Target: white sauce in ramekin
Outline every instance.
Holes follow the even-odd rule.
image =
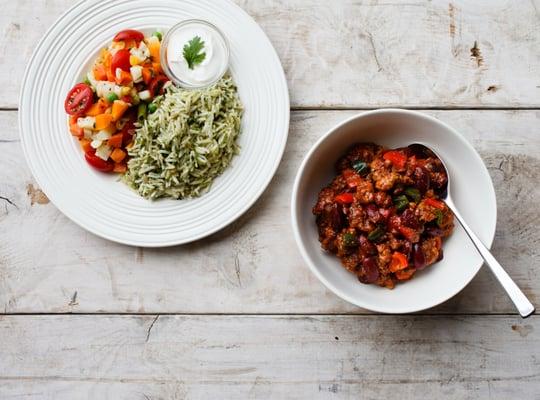
[[[165,41],[166,51],[166,62],[170,73],[180,81],[179,84],[187,84],[188,86],[199,87],[208,85],[218,80],[224,73],[228,66],[228,58],[229,54],[227,45],[224,38],[213,26],[202,21],[187,21],[172,28],[168,34]],[[199,37],[204,43],[204,46],[200,53],[205,53],[205,57],[202,62],[194,65],[191,70],[184,56],[184,46],[188,45],[195,37]]]

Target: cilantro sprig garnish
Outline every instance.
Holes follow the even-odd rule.
[[[188,43],[184,45],[183,50],[183,55],[188,65],[189,69],[194,69],[195,65],[199,64],[204,60],[206,56],[206,52],[200,52],[204,49],[205,43],[199,36],[195,36],[195,37],[191,39]]]

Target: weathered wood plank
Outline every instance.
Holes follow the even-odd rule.
[[[253,399],[285,398],[290,399],[376,399],[393,397],[397,391],[400,399],[426,398],[477,399],[532,399],[540,393],[540,318],[534,317],[524,321],[516,317],[416,317],[344,316],[338,317],[180,316],[102,316],[13,316],[0,318],[0,398],[5,399],[72,399],[76,398],[123,399],[182,399],[186,398]]]
[[[234,0],[251,14],[267,33],[281,58],[289,83],[292,105],[296,107],[374,107],[390,105],[428,107],[540,107],[540,4],[538,0],[498,1],[434,1],[422,0],[407,2],[337,0],[333,1],[310,0]],[[0,22],[0,85],[3,91],[0,107],[16,107],[19,87],[24,68],[39,39],[58,16],[72,4],[72,0],[19,0],[4,1]]]
[[[10,200],[0,201],[0,309],[8,313],[27,312],[70,312],[279,313],[346,313],[363,311],[343,302],[324,288],[303,263],[293,239],[289,221],[289,199],[294,176],[302,158],[309,148],[329,127],[355,113],[351,111],[293,112],[289,142],[281,165],[271,185],[252,209],[236,223],[219,233],[194,244],[166,249],[139,249],[118,245],[93,236],[68,220],[40,192],[23,160],[20,143],[1,140],[16,140],[16,112],[0,112],[0,172],[0,196]],[[540,200],[540,150],[539,111],[430,111],[429,113],[454,126],[472,142],[484,158],[494,181],[498,197],[499,217],[494,253],[535,304],[540,300],[540,240],[538,204]],[[429,312],[486,313],[514,313],[514,308],[489,272],[482,270],[470,285],[451,301]]]

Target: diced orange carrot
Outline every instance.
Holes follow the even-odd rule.
[[[84,138],[83,138],[79,140],[79,143],[82,149],[85,153],[91,150],[91,140]]]
[[[113,121],[118,121],[126,111],[129,107],[129,104],[121,100],[115,100],[113,103],[111,112],[113,119]]]
[[[109,139],[108,140],[108,145],[114,148],[120,148],[122,145],[123,138],[123,134],[121,133],[114,135]]]
[[[145,84],[148,85],[150,82],[153,76],[152,70],[151,68],[143,67],[142,72],[142,77]]]
[[[150,54],[151,57],[154,62],[159,62],[160,60],[160,48],[161,44],[159,40],[153,40],[148,43],[148,47]]]
[[[99,81],[103,81],[107,80],[107,74],[106,67],[102,64],[96,64],[93,69],[93,74],[95,79]]]
[[[91,106],[85,114],[88,116],[96,116],[100,114],[104,113],[107,108],[107,104],[106,103],[103,99],[99,99],[98,101]]]
[[[127,167],[126,163],[115,163],[113,170],[113,172],[120,173],[124,173],[127,171]]]
[[[95,129],[99,131],[99,130],[103,130],[109,128],[113,120],[112,116],[113,115],[104,113],[105,114],[100,114],[95,117],[96,121],[95,122]]]
[[[115,163],[119,163],[122,161],[123,161],[127,154],[122,150],[119,148],[115,148],[112,152],[110,156],[110,157]]]

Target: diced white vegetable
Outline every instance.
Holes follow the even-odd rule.
[[[136,66],[132,66],[130,69],[131,76],[134,83],[137,83],[142,81],[142,67],[138,65]]]
[[[146,60],[150,55],[149,49],[148,48],[144,42],[145,41],[141,41],[138,48],[134,47],[130,49],[130,53],[134,56],[138,58],[142,62]]]
[[[98,81],[96,87],[96,93],[98,97],[106,97],[108,94],[113,93],[120,97],[122,96],[122,87],[107,81]]]
[[[105,161],[107,161],[109,157],[112,152],[112,148],[109,146],[105,144],[103,144],[98,148],[97,148],[95,153],[97,157],[98,157],[104,160]]]
[[[84,138],[87,139],[92,139],[93,134],[93,130],[89,129],[84,129]]]
[[[81,117],[77,119],[77,124],[80,128],[85,129],[93,129],[95,125],[95,117]]]
[[[100,131],[94,135],[94,140],[98,140],[103,141],[110,139],[111,135],[112,136],[111,132],[110,132],[106,130],[102,130]]]
[[[91,85],[94,91],[97,86],[98,81],[96,80],[92,71],[89,71],[87,74],[87,78]]]
[[[117,78],[118,82],[121,82],[122,76],[122,69],[120,68],[116,68],[115,74],[116,76],[116,80]]]
[[[95,149],[99,148],[102,144],[102,141],[100,140],[93,140],[90,145],[91,145],[91,147]]]
[[[144,100],[149,100],[151,98],[151,94],[149,90],[146,90],[139,92],[138,95],[141,100],[146,101]]]

